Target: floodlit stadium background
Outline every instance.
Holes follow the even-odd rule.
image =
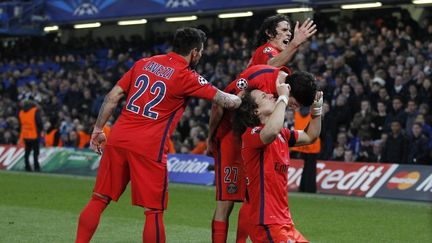
[[[313,73],[324,92],[328,110],[323,120],[322,143],[318,173],[318,195],[291,194],[290,205],[298,227],[312,242],[430,242],[432,221],[431,203],[432,199],[432,87],[432,4],[425,1],[380,1],[364,6],[343,6],[349,4],[366,3],[366,1],[259,1],[196,0],[172,1],[149,0],[143,1],[0,1],[0,72],[1,76],[0,97],[0,242],[72,242],[79,211],[89,196],[98,164],[98,157],[87,149],[88,137],[105,94],[127,69],[139,58],[169,51],[173,32],[181,26],[200,27],[207,33],[208,41],[197,71],[216,86],[222,88],[246,67],[254,49],[253,42],[259,27],[265,17],[278,13],[286,14],[294,21],[302,22],[308,17],[314,19],[318,29],[317,34],[301,47],[290,66],[295,70],[305,70]],[[170,182],[213,185],[211,159],[194,155],[204,153],[210,103],[193,99],[171,139],[174,152],[170,157]],[[166,215],[168,242],[208,242],[214,202],[214,187],[174,185],[170,188],[170,209]],[[19,127],[17,116],[20,102],[26,99],[35,100],[42,108],[45,133],[58,130],[62,146],[45,146],[41,153],[42,174],[33,175],[17,172],[23,170],[23,150],[19,143]],[[139,242],[143,216],[140,211],[129,206],[129,194],[105,216],[94,241]],[[395,161],[389,161],[385,154],[400,153],[384,141],[391,134],[390,123],[395,118],[402,121],[406,152]],[[297,191],[303,161],[295,160],[290,171],[290,190]],[[362,100],[369,100],[371,110],[365,117],[361,111]],[[44,173],[86,175],[91,177],[57,177]],[[414,123],[420,124],[420,137],[413,136]],[[287,112],[286,126],[291,128],[293,112]],[[108,124],[113,125],[120,111],[120,106]],[[235,227],[230,227],[230,242],[234,241]],[[403,102],[401,109],[394,109],[399,101]],[[356,197],[328,196],[337,194]],[[236,226],[234,213],[231,224]],[[373,197],[398,200],[370,199]]]

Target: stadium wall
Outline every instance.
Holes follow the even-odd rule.
[[[374,198],[382,198],[432,202],[432,166],[371,163],[323,161],[317,161],[317,189],[318,193]],[[97,172],[100,157],[89,149],[81,150],[77,149],[52,147],[42,149],[39,157],[42,171],[48,173],[54,173],[95,176]],[[206,185],[214,185],[214,173],[211,169],[214,165],[213,158],[202,155],[176,154],[169,154],[167,166],[169,173],[170,182]],[[0,169],[15,171],[24,171],[24,148],[10,145],[0,145]],[[303,167],[303,161],[292,159],[288,174],[288,180],[289,191],[298,191]],[[32,165],[32,155],[29,161]]]

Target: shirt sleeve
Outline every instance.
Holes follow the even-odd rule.
[[[247,128],[245,132],[243,133],[242,138],[243,147],[246,148],[246,147],[251,148],[260,148],[265,146],[266,144],[263,143],[260,137],[260,133],[262,129],[262,127],[255,127],[253,128]]]
[[[186,96],[192,96],[209,100],[212,100],[216,94],[216,93],[218,89],[212,85],[203,77],[197,73],[193,71],[187,71],[186,75],[183,81],[183,91]]]
[[[290,130],[287,128],[283,128],[282,131],[282,135],[283,135],[285,140],[288,141],[288,145],[289,147],[293,147],[296,143],[298,139],[298,130]]]
[[[132,81],[132,75],[135,65],[130,69],[129,69],[117,83],[117,85],[121,87],[125,93],[128,93],[129,91],[130,85]]]
[[[274,48],[270,47],[266,47],[262,49],[262,50],[259,54],[259,59],[261,63],[259,64],[267,64],[269,60],[278,55],[279,53],[279,51]]]

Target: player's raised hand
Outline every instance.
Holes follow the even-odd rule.
[[[305,20],[301,26],[299,26],[299,22],[297,21],[295,26],[294,33],[294,37],[292,41],[296,46],[298,46],[305,42],[309,37],[315,34],[317,30],[316,27],[316,26],[313,21],[309,18]]]
[[[277,84],[276,89],[279,97],[280,96],[286,96],[286,98],[289,98],[289,96],[291,88],[289,84],[284,83],[280,84],[281,83]]]
[[[91,135],[90,144],[90,148],[98,154],[101,155],[102,153],[102,149],[106,142],[106,136],[103,131],[102,129],[95,127]]]
[[[315,96],[315,99],[311,107],[311,113],[312,117],[321,116],[322,114],[323,97],[323,93],[322,91],[318,91]]]

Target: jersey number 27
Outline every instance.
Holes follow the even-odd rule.
[[[166,90],[166,86],[164,82],[158,80],[151,86],[150,91],[151,95],[152,94],[156,96],[144,105],[142,115],[151,119],[157,120],[159,114],[151,109],[162,101],[165,96]],[[137,114],[140,112],[140,107],[134,104],[136,100],[140,98],[146,91],[150,83],[149,77],[145,74],[141,74],[134,83],[134,87],[139,89],[131,96],[129,101],[126,106],[127,110]]]

